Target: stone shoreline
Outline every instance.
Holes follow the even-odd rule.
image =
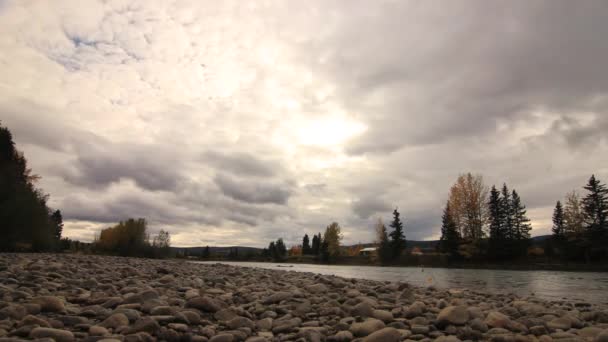
[[[475,292],[413,287],[405,283],[381,282],[278,270],[261,269],[214,264],[196,264],[187,262],[101,256],[38,254],[0,254],[0,342],[36,339],[40,341],[206,341],[219,342],[242,341],[464,341],[608,341],[608,309],[591,303],[548,302],[537,298]]]

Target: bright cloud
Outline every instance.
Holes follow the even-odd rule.
[[[603,2],[516,1],[501,5],[478,0],[464,3],[389,1],[355,3],[348,1],[266,2],[218,1],[0,1],[0,121],[10,128],[36,173],[43,175],[40,186],[51,195],[51,205],[65,212],[67,236],[91,241],[96,230],[133,215],[147,217],[153,229],[169,229],[174,245],[264,245],[280,236],[295,244],[305,232],[316,233],[333,221],[341,222],[347,243],[372,240],[374,216],[389,217],[392,207],[399,206],[405,218],[407,238],[425,239],[437,237],[441,211],[449,186],[461,172],[483,173],[488,184],[506,182],[517,189],[528,206],[535,234],[548,233],[552,205],[567,192],[582,185],[591,173],[608,182],[608,166],[606,162],[608,121],[607,9]]]

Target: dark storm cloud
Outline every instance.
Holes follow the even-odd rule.
[[[233,153],[222,153],[211,151],[209,151],[203,155],[203,161],[208,162],[219,170],[217,171],[232,173],[241,176],[247,176],[270,177],[274,176],[281,168],[277,162],[268,160],[264,160],[250,154],[237,152]]]
[[[214,180],[217,185],[225,195],[236,200],[249,203],[257,203],[262,204],[267,203],[285,205],[292,194],[292,189],[286,184],[280,184],[255,180],[237,179],[222,175],[217,175]]]

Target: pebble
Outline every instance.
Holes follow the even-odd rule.
[[[195,264],[177,260],[157,260],[88,255],[54,254],[0,254],[0,278],[0,342],[10,342],[30,338],[41,342],[62,341],[111,342],[182,341],[201,342],[220,341],[390,341],[456,342],[461,341],[593,341],[608,342],[608,310],[604,304],[553,302],[544,301],[538,298],[520,298],[514,294],[499,295],[469,291],[421,288],[402,283],[344,279],[335,276],[265,269],[243,268],[219,264]]]
[[[57,342],[70,342],[75,340],[74,334],[69,331],[51,328],[38,327],[30,331],[29,337],[34,339],[51,338]]]

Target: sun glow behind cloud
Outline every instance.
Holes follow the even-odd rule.
[[[363,133],[368,127],[344,115],[332,115],[324,117],[306,120],[299,125],[297,131],[297,138],[299,143],[303,145],[325,147],[330,148],[340,146],[352,138]]]

